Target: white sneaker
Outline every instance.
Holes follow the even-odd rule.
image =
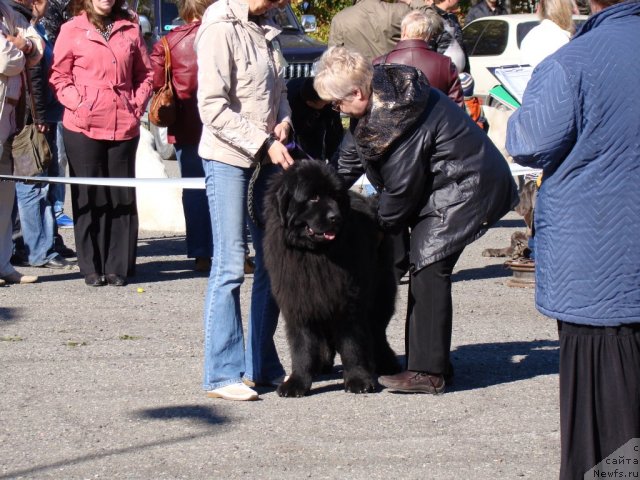
[[[245,401],[249,401],[258,400],[258,393],[241,382],[228,385],[213,390],[207,391],[207,396],[211,398],[221,398],[226,400]]]

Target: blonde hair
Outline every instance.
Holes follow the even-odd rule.
[[[401,27],[402,38],[413,39],[421,39],[426,41],[438,35],[443,30],[443,22],[440,16],[434,12],[430,10],[424,13],[420,11],[414,10],[406,15],[402,20]]]
[[[343,47],[334,46],[328,49],[320,58],[314,82],[314,87],[320,97],[326,101],[340,100],[352,95],[355,89],[360,89],[364,97],[371,94],[371,83],[373,75],[373,66],[359,53]]]
[[[573,0],[540,0],[538,15],[543,19],[547,19],[553,22],[562,29],[573,33],[575,28],[572,18],[573,8]]]
[[[179,15],[181,19],[188,23],[192,22],[195,19],[200,20],[208,6],[212,4],[216,0],[176,0]]]

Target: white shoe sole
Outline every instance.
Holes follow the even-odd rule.
[[[259,396],[258,394],[246,395],[233,395],[225,393],[220,393],[212,391],[206,393],[209,398],[220,398],[225,400],[240,401],[253,401],[258,400]]]
[[[212,390],[206,392],[207,396],[211,398],[221,398],[225,400],[242,401],[251,401],[258,400],[259,396],[258,393],[253,390],[242,383],[237,384],[232,384]]]

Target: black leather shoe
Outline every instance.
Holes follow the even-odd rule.
[[[58,254],[52,258],[46,263],[39,266],[43,268],[58,269],[71,269],[76,265],[73,263],[68,261]]]
[[[109,285],[114,286],[125,286],[127,282],[125,277],[115,274],[107,274],[106,277],[106,281]]]
[[[378,382],[390,390],[411,393],[419,393],[438,394],[444,392],[445,388],[445,381],[443,376],[439,375],[433,375],[423,372],[407,370],[396,375],[380,376]]]
[[[85,276],[85,284],[89,286],[93,286],[95,287],[102,286],[106,285],[106,281],[104,276],[101,275],[96,273],[92,273]]]

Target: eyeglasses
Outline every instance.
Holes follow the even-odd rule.
[[[345,101],[349,101],[353,99],[353,96],[358,92],[353,92],[341,99],[337,99],[331,102],[331,109],[337,112],[341,112],[341,108],[340,108]]]

